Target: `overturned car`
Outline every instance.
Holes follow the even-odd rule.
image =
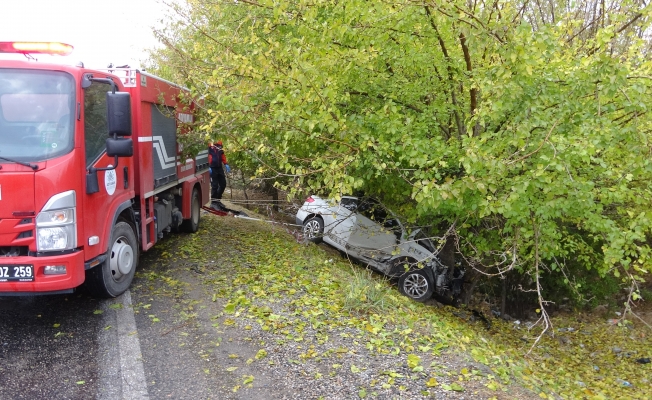
[[[408,232],[394,214],[373,198],[345,196],[338,202],[324,199],[317,196],[309,196],[296,214],[296,223],[303,226],[304,237],[315,243],[325,242],[352,258],[393,279],[398,279],[399,290],[405,295],[417,301],[426,301],[435,294],[442,298],[455,299],[461,292],[464,276],[464,270],[453,266],[444,265],[437,256],[438,250],[428,236],[420,228]]]

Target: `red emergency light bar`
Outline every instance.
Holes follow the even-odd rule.
[[[73,50],[73,46],[64,43],[56,42],[0,42],[0,53],[12,53],[31,54],[36,53],[40,54],[63,55],[63,56],[71,54]]]

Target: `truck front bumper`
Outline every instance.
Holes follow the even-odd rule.
[[[48,294],[69,292],[83,283],[85,278],[84,261],[83,251],[78,251],[68,254],[55,256],[35,257],[4,257],[0,258],[0,267],[14,265],[28,265],[33,267],[34,280],[29,282],[11,281],[0,281],[0,296],[4,295],[27,294]],[[45,266],[65,266],[66,273],[57,275],[44,275]]]

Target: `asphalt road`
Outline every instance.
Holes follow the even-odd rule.
[[[137,332],[129,292],[117,299],[105,300],[95,299],[81,292],[69,295],[18,297],[0,297],[0,399],[141,399],[148,398]]]
[[[98,390],[98,333],[104,318],[93,313],[102,304],[86,295],[66,295],[27,297],[0,297],[0,399],[86,399],[95,397]]]
[[[98,300],[81,291],[70,295],[18,297],[0,297],[0,400],[29,399],[95,399],[102,400],[125,399],[200,399],[247,398],[230,391],[238,382],[227,382],[219,371],[230,353],[240,352],[227,346],[215,347],[219,339],[207,328],[201,328],[194,317],[187,320],[179,320],[184,314],[178,297],[159,292],[137,278],[131,290],[116,299]],[[207,318],[204,325],[210,327],[213,322]],[[262,392],[260,398],[267,398]]]

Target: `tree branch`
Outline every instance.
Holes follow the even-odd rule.
[[[547,134],[545,138],[541,143],[537,149],[513,161],[506,163],[509,165],[514,164],[526,158],[527,158],[541,150],[541,149],[546,142],[547,142],[549,137],[556,126],[560,121],[560,119],[556,120]]]
[[[362,92],[354,90],[350,90],[347,92],[354,95],[358,95],[367,97],[372,98],[376,98],[380,100],[388,100],[388,98],[387,97],[380,94],[373,96],[366,92]],[[390,99],[394,102],[414,111],[419,113],[423,113],[423,110],[422,110],[416,106],[409,104],[404,103],[400,101],[394,99]]]
[[[466,40],[464,33],[460,33],[460,41],[466,65],[466,69],[469,74],[469,78],[471,78],[472,70],[472,64],[469,49],[467,45]],[[470,90],[470,109],[471,115],[474,115],[477,107],[477,89],[473,87]]]
[[[448,53],[445,43],[442,38],[439,32],[429,7],[428,6],[424,6],[427,15],[430,23],[437,36],[439,43],[445,58],[447,62],[447,68],[451,89],[451,99],[453,103],[454,109],[453,111],[457,126],[458,130],[458,140],[465,134],[465,130],[462,123],[461,119],[457,110],[458,108],[454,85],[453,73],[452,68],[452,61]]]

